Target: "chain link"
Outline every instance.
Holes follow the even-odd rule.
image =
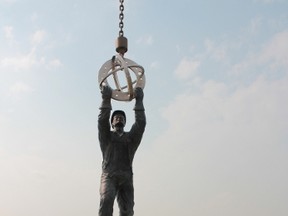
[[[123,36],[124,34],[124,30],[123,32],[124,25],[123,21],[124,17],[124,12],[123,14],[124,10],[124,4],[123,6],[124,0],[120,0],[120,4],[119,9],[120,10],[119,19],[120,20],[119,25],[120,30],[119,31],[119,36]]]

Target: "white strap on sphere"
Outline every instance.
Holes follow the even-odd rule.
[[[120,55],[116,55],[114,60],[109,60],[103,64],[99,71],[98,79],[100,90],[103,85],[111,86],[112,90],[112,98],[119,101],[131,101],[134,97],[134,92],[135,88],[139,87],[143,89],[145,86],[145,81],[144,68],[133,61],[129,59],[124,58]],[[119,82],[123,82],[125,81],[124,85]],[[119,77],[124,77],[123,79],[119,79]],[[111,85],[113,80],[113,86]],[[134,72],[132,73],[129,72]]]

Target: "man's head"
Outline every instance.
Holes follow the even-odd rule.
[[[126,116],[124,111],[120,110],[117,110],[113,112],[111,118],[111,124],[113,129],[116,126],[120,127],[124,127],[126,123]]]

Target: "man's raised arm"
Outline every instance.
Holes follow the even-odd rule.
[[[135,95],[135,104],[134,108],[135,114],[135,122],[132,127],[130,132],[131,132],[133,138],[137,148],[140,143],[141,139],[145,129],[146,124],[146,120],[145,109],[143,103],[144,94],[142,89],[140,88],[136,88],[134,93]]]
[[[99,107],[100,111],[98,118],[98,135],[101,149],[105,148],[105,143],[106,145],[108,144],[107,142],[110,132],[110,122],[109,124],[110,113],[112,108],[111,103],[112,89],[108,86],[103,86],[101,91],[102,95],[102,102],[100,108]]]

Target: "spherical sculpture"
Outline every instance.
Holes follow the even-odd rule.
[[[116,55],[110,60],[109,60],[103,64],[99,71],[98,78],[100,89],[104,85],[109,85],[112,89],[112,98],[116,100],[123,101],[131,101],[134,97],[134,92],[133,94],[135,88],[139,87],[143,89],[145,85],[145,81],[144,68],[133,61],[129,59],[124,58],[120,55]]]

